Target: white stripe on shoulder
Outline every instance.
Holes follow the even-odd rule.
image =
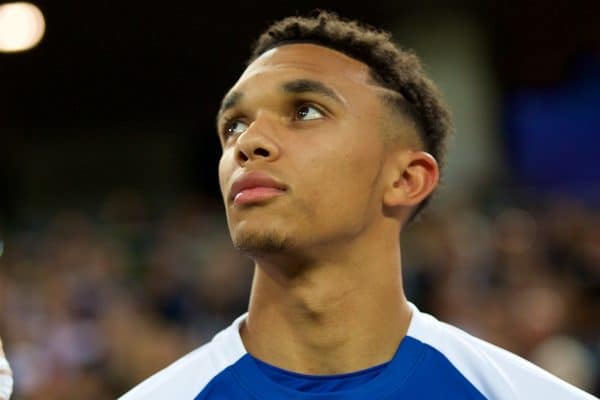
[[[528,361],[516,355],[473,336],[453,326],[439,321],[431,315],[420,312],[415,305],[410,304],[413,313],[407,335],[424,343],[434,348],[445,356],[455,368],[489,400],[521,400],[544,399],[579,400],[592,400],[596,398],[563,381]]]
[[[241,358],[246,352],[239,333],[239,327],[248,314],[244,314],[239,317],[228,327],[216,334],[211,341],[184,356],[167,367],[147,379],[122,396],[118,400],[128,400],[151,399],[155,400],[192,399],[218,374]]]

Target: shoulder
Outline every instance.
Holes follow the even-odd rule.
[[[245,314],[235,320],[231,325],[214,336],[212,340],[206,344],[189,353],[164,369],[151,376],[118,399],[121,400],[134,400],[151,398],[157,400],[180,398],[194,398],[215,376],[234,363],[246,353],[239,335],[239,326],[245,318]]]
[[[479,391],[488,399],[514,400],[540,398],[581,399],[597,399],[592,396],[556,377],[530,362],[510,352],[475,337],[458,328],[439,321],[432,316],[421,312],[413,306],[413,317],[407,335],[429,347],[443,357]]]

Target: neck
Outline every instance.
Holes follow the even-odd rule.
[[[300,267],[295,265],[293,274],[282,272],[286,267],[280,258],[276,264],[265,261],[256,262],[255,273],[249,307],[249,315],[241,330],[242,339],[247,350],[254,356],[268,363],[290,371],[309,374],[336,374],[357,371],[387,362],[392,358],[400,342],[406,333],[410,319],[410,311],[402,289],[400,251],[398,243],[391,243],[387,246],[379,244],[371,251],[353,252],[347,249],[343,252],[338,252],[337,262],[331,261],[335,257],[328,257]]]

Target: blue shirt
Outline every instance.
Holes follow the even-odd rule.
[[[319,399],[336,400],[349,399],[445,399],[450,394],[452,399],[463,399],[484,400],[485,398],[441,353],[417,340],[405,336],[392,360],[375,376],[359,385],[353,385],[349,388],[344,388],[343,382],[338,382],[343,386],[335,390],[318,391],[314,390],[299,390],[286,385],[290,381],[277,382],[269,378],[269,373],[265,374],[253,357],[247,354],[214,378],[195,398],[196,400],[215,399],[291,399],[300,400]],[[289,377],[290,372],[277,374],[277,376]]]
[[[529,362],[507,351],[472,336],[457,328],[441,322],[430,315],[421,312],[411,303],[412,315],[408,330],[392,359],[389,363],[356,373],[326,377],[317,377],[297,374],[274,367],[257,360],[246,351],[238,330],[247,315],[242,315],[229,327],[219,333],[209,342],[148,379],[123,396],[119,400],[181,400],[251,400],[291,399],[296,400],[351,400],[355,399],[378,400],[434,399],[543,400],[591,400],[596,398],[561,380]]]
[[[323,393],[354,389],[368,382],[376,377],[390,363],[386,363],[366,369],[351,373],[332,375],[309,375],[292,372],[273,366],[249,355],[259,369],[271,382],[275,382],[280,385],[296,391],[315,393]]]

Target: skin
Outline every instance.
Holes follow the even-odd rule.
[[[340,374],[364,369],[390,361],[406,332],[410,319],[410,311],[402,287],[399,233],[411,210],[436,187],[439,173],[435,159],[422,150],[413,124],[384,105],[380,96],[386,91],[372,82],[366,65],[339,52],[313,44],[288,44],[266,52],[249,66],[225,97],[217,122],[223,151],[219,166],[219,178],[225,204],[229,228],[233,243],[255,261],[255,271],[247,319],[241,329],[242,342],[251,354],[268,363],[290,371],[309,374]],[[258,203],[235,205],[229,196],[230,185],[240,174],[249,171],[261,171],[287,186],[283,194]],[[319,91],[298,83],[315,81],[325,89]],[[395,142],[386,140],[391,130],[397,131]]]

